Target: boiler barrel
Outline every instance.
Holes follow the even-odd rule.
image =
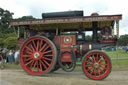
[[[83,11],[67,11],[63,12],[59,12],[47,13],[42,13],[42,17],[43,19],[48,18],[56,18],[69,17],[78,17],[83,16]]]

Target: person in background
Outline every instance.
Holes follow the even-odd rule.
[[[10,50],[8,54],[8,61],[9,63],[13,63],[14,59],[14,58],[12,50]]]
[[[3,69],[4,69],[4,65],[6,62],[6,50],[5,52],[4,48],[0,54],[1,60],[1,64],[0,68]]]
[[[6,63],[6,51],[4,50],[2,51],[3,63]]]
[[[16,51],[14,55],[15,64],[18,64],[19,63],[18,59],[19,61],[19,50],[16,50]]]

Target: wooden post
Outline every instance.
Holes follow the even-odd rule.
[[[114,28],[115,27],[111,26],[112,31],[112,35],[114,38]]]
[[[114,33],[114,27],[115,21],[112,21],[111,27],[112,33],[113,38],[115,34],[114,35],[115,31]]]
[[[92,22],[93,28],[93,34],[92,39],[92,43],[97,43],[97,34],[98,26],[98,22]]]
[[[26,39],[26,30],[24,26],[24,39]]]
[[[19,39],[20,35],[20,30],[18,26],[18,33],[17,34]]]
[[[117,35],[117,39],[119,39],[119,20],[116,20],[116,29]]]
[[[56,35],[58,35],[59,31],[58,33],[58,28],[56,28]]]
[[[13,26],[13,29],[16,35],[17,35],[17,34],[15,26]],[[19,36],[17,36],[17,37],[18,37]]]
[[[16,34],[16,30],[14,26],[13,25],[13,29]]]

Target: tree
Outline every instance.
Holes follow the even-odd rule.
[[[89,41],[87,42],[92,42],[92,36],[91,35],[87,35],[86,37],[85,35],[85,40]]]
[[[9,26],[11,19],[12,21],[12,15],[14,14],[10,12],[10,11],[2,9],[1,7],[0,9],[0,33],[9,33],[13,32],[13,29],[11,29],[10,24]]]
[[[34,18],[34,17],[30,15],[31,16],[23,16],[19,18],[12,20],[15,21],[20,21],[29,20],[33,20],[37,18]],[[24,36],[24,31],[25,31],[24,27],[19,27],[20,31],[20,36],[24,37],[22,36]],[[17,27],[16,30],[17,31],[18,31]]]
[[[12,49],[16,49],[17,47],[17,36],[15,32],[14,34],[14,29],[10,26],[10,22],[14,19],[12,17],[13,13],[10,12],[10,11],[2,9],[1,7],[0,10],[0,47],[5,48]],[[23,16],[23,17],[15,19],[13,20],[19,21],[23,20],[27,20],[36,19],[32,16]],[[24,29],[21,28],[20,30],[21,32],[19,33],[23,34],[24,33]]]
[[[128,46],[128,34],[124,34],[126,35],[121,35],[118,42],[119,46]]]
[[[32,20],[37,18],[34,18],[34,17],[30,15],[31,16],[23,16],[20,18],[14,19],[14,21],[18,21],[27,20]]]
[[[6,38],[3,42],[4,42],[4,47],[8,48],[9,49],[16,49],[17,47],[17,38],[15,37],[10,37]]]

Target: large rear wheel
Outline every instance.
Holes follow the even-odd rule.
[[[84,74],[91,79],[97,80],[101,80],[105,78],[110,74],[112,66],[111,65],[111,61],[109,57],[106,53],[102,52],[103,51],[93,50],[95,51],[91,51],[85,55],[82,62],[82,66]]]
[[[42,37],[32,37],[26,41],[25,42],[21,48],[20,53],[20,61],[21,65],[26,72],[32,75],[38,75],[47,73],[51,71],[54,67],[56,63],[57,57],[57,51],[55,46],[52,42],[52,41],[45,37],[41,36]]]

